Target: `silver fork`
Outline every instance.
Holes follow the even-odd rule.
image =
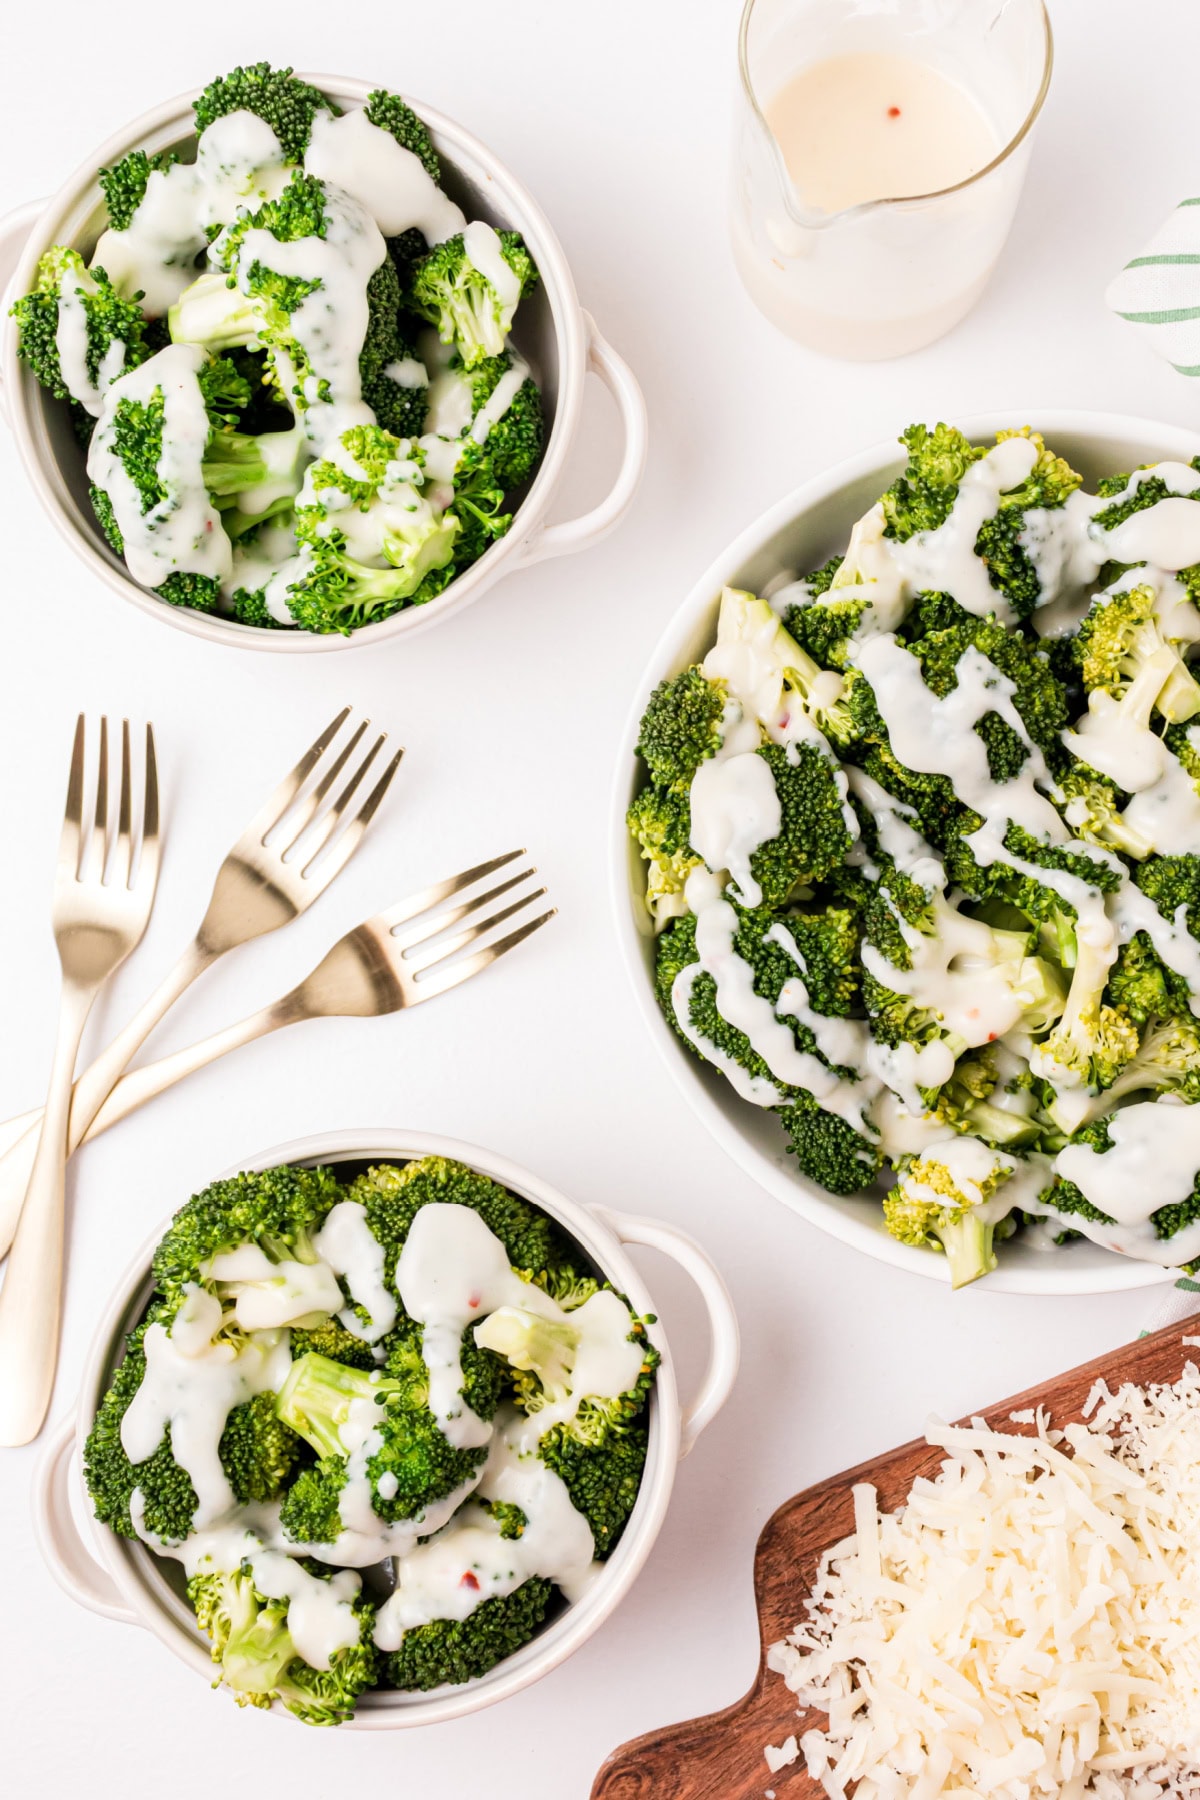
[[[76,729],[54,890],[53,926],[62,972],[59,1022],[46,1105],[25,1201],[0,1302],[0,1445],[27,1443],[41,1428],[54,1383],[61,1307],[65,1169],[73,1071],[84,1027],[99,989],[142,939],[152,908],[159,868],[157,775],[152,727],[147,726],[139,853],[134,859],[134,828],[129,726],[123,721],[117,828],[111,832],[108,815],[108,720],[100,720],[94,820],[89,834],[83,828],[86,736],[85,718],[80,714]]]
[[[334,792],[369,727],[362,720],[339,749],[336,743],[351,710],[344,708],[308,749],[232,847],[218,871],[208,906],[191,944],[126,1027],[75,1082],[67,1142],[68,1155],[80,1144],[102,1103],[147,1037],[178,998],[212,963],[232,949],[283,926],[304,912],[347,864],[384,797],[404,751],[398,750],[358,806],[352,804],[387,737],[381,732]],[[36,1149],[37,1111],[8,1123],[10,1147],[0,1159],[0,1258],[8,1251],[15,1232]]]
[[[286,995],[242,1021],[186,1049],[122,1076],[86,1133],[89,1140],[194,1071],[241,1046],[301,1020],[341,1016],[381,1016],[419,1004],[472,978],[555,916],[555,907],[523,921],[496,941],[481,943],[488,933],[518,917],[547,892],[545,888],[524,889],[536,870],[531,866],[476,895],[444,908],[441,903],[490,877],[526,854],[518,849],[435,884],[354,928],[335,944],[313,971]],[[476,916],[510,893],[515,897],[481,917]],[[477,942],[481,946],[465,957],[460,954]]]

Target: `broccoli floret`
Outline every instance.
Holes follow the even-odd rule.
[[[151,175],[156,172],[164,172],[180,159],[174,151],[149,155],[143,150],[137,148],[110,169],[101,169],[98,179],[105,199],[110,225],[115,230],[126,230],[143,199]]]
[[[1098,733],[1108,725],[1138,723],[1147,728],[1154,713],[1171,722],[1188,720],[1200,711],[1200,685],[1186,666],[1179,645],[1165,638],[1156,615],[1156,590],[1148,584],[1102,593],[1094,600],[1074,639],[1074,649]],[[1120,704],[1120,715],[1098,703],[1104,694]],[[1077,753],[1086,761],[1085,751],[1077,746]]]
[[[1200,1103],[1200,1023],[1187,1011],[1183,1015],[1152,1024],[1145,1032],[1136,1052],[1112,1084],[1108,1097],[1114,1100],[1128,1093],[1147,1089],[1176,1093],[1188,1103]]]
[[[990,661],[1013,686],[1012,703],[1031,741],[1047,756],[1061,758],[1061,732],[1070,721],[1066,695],[1044,652],[990,618],[968,617],[959,625],[926,634],[913,644],[912,653],[920,664],[923,678],[933,694],[941,698],[958,686],[959,662],[971,648]],[[1027,748],[999,714],[987,713],[977,728],[989,747],[989,762],[1001,735],[996,728],[1002,728],[1013,748],[1013,764],[991,769],[993,779],[1002,781],[1016,774],[1027,758]]]
[[[1135,860],[1142,860],[1153,848],[1127,821],[1121,813],[1118,790],[1111,780],[1080,764],[1076,764],[1059,780],[1054,796],[1074,834],[1085,841],[1118,851]]]
[[[1027,1107],[1005,1106],[996,1101],[997,1077],[994,1058],[986,1047],[971,1055],[960,1058],[949,1080],[928,1097],[934,1117],[962,1134],[980,1139],[994,1148],[1026,1148],[1044,1145],[1045,1125],[1036,1115],[1030,1094],[1026,1094]]]
[[[715,754],[722,745],[722,724],[728,693],[723,683],[709,681],[699,667],[692,667],[659,684],[651,696],[643,716],[636,748],[657,787],[668,790],[687,790],[701,762]]]
[[[842,865],[853,842],[847,823],[837,765],[821,748],[806,739],[792,745],[764,744],[757,753],[770,765],[781,814],[780,833],[759,846],[750,856],[750,872],[767,906],[782,906],[799,886],[811,886]]]
[[[368,324],[359,360],[362,398],[372,410],[380,426],[401,438],[417,438],[424,428],[427,409],[427,389],[424,384],[410,385],[398,383],[389,371],[396,364],[415,361],[414,348],[401,337],[398,320],[401,298],[399,276],[390,255],[373,272],[367,286]]]
[[[60,399],[69,398],[87,419],[99,412],[103,390],[121,374],[143,363],[150,354],[146,325],[139,303],[141,294],[127,301],[116,291],[102,267],[88,270],[75,250],[57,246],[47,251],[39,261],[36,286],[10,308],[18,329],[18,356],[30,369],[39,383]],[[57,336],[64,286],[77,297],[83,312],[86,340],[86,374],[89,388],[73,391],[61,367]]]
[[[273,490],[271,500],[260,516],[262,520],[290,509],[301,484],[303,468],[308,458],[307,441],[302,427],[297,425],[286,431],[251,435],[236,430],[213,433],[203,460],[202,474],[208,492],[219,505],[236,506],[241,497],[268,485]]]
[[[688,876],[702,861],[690,846],[690,806],[687,792],[647,786],[638,796],[627,812],[627,823],[641,853],[649,864],[646,901],[655,918],[665,920],[685,909],[682,894]]]
[[[820,668],[787,631],[768,602],[742,590],[726,588],[721,595],[716,646],[712,655],[719,661],[749,653],[755,672],[754,709],[759,722],[768,732],[786,727],[796,706],[828,739],[842,747],[856,737],[856,724],[848,703],[848,683],[835,672]]]
[[[984,449],[972,445],[961,432],[941,422],[933,428],[914,423],[902,433],[899,440],[909,453],[906,468],[882,497],[886,536],[903,541],[918,533],[936,530],[948,518],[957,497],[959,485],[968,468],[985,454]]]
[[[1084,1218],[1101,1225],[1112,1225],[1116,1222],[1087,1200],[1077,1184],[1058,1173],[1053,1183],[1042,1192],[1040,1199],[1060,1213]],[[1183,1199],[1158,1208],[1149,1216],[1157,1237],[1167,1242],[1184,1228],[1200,1219],[1200,1171],[1197,1171],[1190,1194]],[[1085,1145],[1099,1156],[1112,1149],[1111,1128],[1117,1115],[1110,1115],[1086,1125],[1074,1134],[1071,1143]],[[1194,1270],[1195,1264],[1186,1266]]]
[[[416,155],[434,181],[440,184],[442,171],[439,158],[426,125],[403,99],[384,90],[377,90],[369,95],[365,110],[368,120],[378,127],[389,132],[403,148]]]
[[[1154,856],[1141,863],[1135,873],[1136,883],[1153,902],[1160,914],[1168,920],[1175,920],[1182,908],[1186,928],[1193,937],[1200,939],[1200,854],[1172,856]]]
[[[277,137],[287,163],[300,163],[310,140],[313,118],[321,109],[335,115],[340,110],[314,87],[295,76],[290,68],[275,71],[266,61],[239,68],[209,84],[194,104],[197,133],[201,133],[215,120],[235,111],[247,110],[266,122]]]
[[[499,486],[506,492],[522,487],[531,477],[539,463],[544,445],[545,426],[540,393],[534,380],[528,375],[521,383],[503,414],[489,426],[485,440],[487,455]],[[512,368],[512,355],[508,351],[479,364],[471,374],[472,413],[476,416],[491,398],[499,382]]]
[[[996,1268],[994,1242],[997,1219],[988,1203],[1015,1167],[1013,1160],[971,1138],[955,1139],[952,1156],[937,1145],[904,1167],[896,1187],[883,1200],[884,1217],[888,1232],[906,1245],[939,1247],[947,1256],[954,1289],[967,1284]]]
[[[974,549],[987,566],[990,583],[1004,595],[1017,619],[1028,619],[1039,605],[1055,597],[1044,593],[1033,560],[1019,539],[1025,525],[1025,512],[1034,509],[1054,510],[1061,507],[1081,483],[1082,478],[1061,458],[1047,450],[1040,435],[1027,429],[1016,432],[1002,431],[997,434],[997,443],[1014,436],[1027,436],[1038,449],[1038,461],[1021,486],[1002,495],[996,513],[981,524]]]
[[[333,1543],[343,1529],[338,1504],[350,1472],[341,1429],[351,1418],[355,1402],[374,1401],[380,1410],[375,1432],[381,1441],[364,1465],[374,1511],[387,1522],[421,1518],[429,1506],[474,1479],[488,1454],[486,1446],[464,1449],[453,1447],[428,1407],[429,1373],[421,1352],[421,1329],[409,1320],[394,1334],[384,1372],[356,1370],[311,1352],[295,1360],[276,1403],[280,1417],[319,1454],[318,1464],[299,1473],[284,1499],[280,1520],[287,1535],[296,1543]],[[498,1359],[476,1346],[467,1331],[462,1338],[463,1400],[480,1418],[491,1419],[499,1403],[502,1381]]]
[[[453,571],[458,572],[475,563],[511,526],[513,513],[504,511],[505,499],[504,490],[493,465],[488,446],[478,444],[468,438],[461,448],[453,476],[453,492],[447,516],[458,521],[459,530],[454,542]],[[433,595],[422,590],[417,597],[417,603]]]
[[[264,1596],[256,1584],[251,1556],[235,1572],[200,1572],[189,1581],[187,1592],[201,1628],[211,1640],[213,1660],[238,1703],[267,1709],[276,1699],[301,1721],[313,1725],[337,1725],[352,1716],[358,1696],[376,1681],[378,1658],[372,1642],[374,1607],[362,1596],[360,1578],[348,1571],[333,1571],[305,1561],[300,1565],[311,1580],[328,1581],[360,1630],[355,1642],[334,1652],[325,1671],[310,1666],[299,1653],[288,1627],[288,1599]]]
[[[84,1473],[96,1518],[119,1534],[135,1540],[138,1536],[129,1507],[135,1489],[141,1494],[143,1528],[167,1542],[177,1543],[190,1533],[198,1502],[190,1477],[172,1455],[169,1426],[150,1458],[132,1464],[121,1442],[121,1423],[142,1382],[146,1365],[143,1340],[150,1324],[162,1321],[169,1309],[159,1302],[127,1338],[125,1353],[91,1427],[84,1449]],[[239,1504],[270,1501],[280,1494],[300,1448],[299,1438],[276,1417],[274,1394],[261,1393],[231,1410],[218,1446],[222,1467]]]
[[[384,1280],[397,1299],[401,1298],[395,1284],[396,1264],[414,1218],[421,1207],[432,1203],[469,1205],[505,1247],[511,1266],[539,1283],[543,1271],[575,1270],[578,1255],[553,1221],[527,1202],[467,1165],[438,1156],[429,1156],[402,1166],[378,1165],[356,1179],[346,1197],[365,1205],[369,1228],[384,1250]]]
[[[153,1270],[160,1292],[175,1306],[191,1283],[214,1288],[207,1271],[213,1257],[255,1243],[271,1260],[315,1263],[318,1259],[313,1240],[330,1209],[346,1196],[330,1170],[284,1166],[259,1172],[245,1173],[214,1183],[187,1201],[174,1217],[154,1254]]]
[[[463,233],[435,246],[414,268],[408,298],[411,309],[437,327],[442,343],[454,343],[465,368],[472,369],[487,358],[501,355],[520,298],[527,296],[539,279],[537,269],[520,233],[505,230],[497,234],[500,254],[517,282],[517,296],[512,299],[498,292],[485,272],[477,269],[468,256]]]
[[[293,1327],[290,1332],[290,1347],[293,1360],[298,1360],[311,1352],[355,1369],[373,1370],[379,1367],[373,1345],[356,1336],[336,1319],[330,1318],[322,1323],[308,1327]]]
[[[564,1482],[573,1507],[586,1519],[593,1538],[597,1558],[604,1560],[614,1549],[637,1500],[648,1447],[648,1427],[638,1418],[611,1432],[601,1443],[591,1445],[572,1433],[568,1425],[555,1426],[539,1440],[538,1455]]]
[[[445,1684],[458,1685],[482,1676],[529,1641],[545,1618],[553,1592],[552,1583],[536,1576],[525,1581],[510,1594],[489,1597],[464,1620],[439,1620],[405,1631],[400,1648],[386,1659],[386,1676],[394,1688],[405,1690],[429,1690]]]
[[[1136,512],[1151,507],[1172,496],[1174,491],[1160,476],[1151,475],[1141,481],[1129,493],[1131,473],[1119,473],[1100,479],[1096,491],[1100,497],[1111,499],[1113,503],[1094,515],[1095,524],[1105,532],[1113,530]],[[1200,497],[1200,458],[1193,458],[1190,465],[1198,471],[1196,487],[1191,496],[1194,500]]]
[[[573,1371],[580,1335],[569,1317],[551,1318],[522,1306],[503,1306],[474,1328],[475,1344],[494,1352],[510,1366],[517,1407],[534,1418],[546,1406],[554,1407],[574,1398]],[[604,1399],[585,1394],[562,1429],[582,1444],[601,1446],[644,1410],[661,1357],[647,1337],[646,1326],[653,1321],[632,1317],[628,1340],[640,1346],[642,1363],[634,1386],[617,1396]]]
[[[850,647],[867,611],[867,602],[863,597],[840,598],[835,590],[804,605],[791,605],[785,616],[786,629],[817,665],[828,670],[845,670]]]
[[[799,1168],[806,1177],[832,1193],[843,1195],[858,1192],[872,1184],[879,1174],[883,1160],[880,1145],[864,1132],[858,1131],[841,1116],[824,1110],[812,1096],[801,1092],[795,1102],[780,1109],[780,1116],[788,1135],[788,1152],[796,1156]]]
[[[1122,947],[1109,977],[1105,998],[1122,1011],[1140,1028],[1152,1020],[1164,1020],[1187,1017],[1190,1013],[1190,991],[1188,981],[1162,963],[1145,932],[1138,932],[1128,944]]]

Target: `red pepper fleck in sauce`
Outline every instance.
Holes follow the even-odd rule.
[[[473,1572],[467,1571],[461,1579],[460,1585],[475,1591],[479,1591],[480,1585],[478,1579]]]
[[[468,1295],[468,1305],[471,1310],[477,1310],[481,1303],[481,1295],[477,1294]]]
[[[887,116],[890,118],[897,118],[901,116],[901,109],[897,106],[893,105],[887,109]]]

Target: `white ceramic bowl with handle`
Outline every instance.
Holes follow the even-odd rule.
[[[694,1281],[705,1307],[710,1331],[709,1357],[695,1398],[681,1407],[669,1344],[658,1323],[648,1329],[661,1357],[649,1406],[649,1450],[637,1502],[616,1548],[586,1595],[553,1617],[530,1643],[477,1681],[428,1693],[373,1692],[364,1695],[346,1729],[393,1730],[457,1718],[505,1699],[554,1669],[596,1631],[629,1590],[647,1558],[664,1520],[678,1464],[727,1400],[738,1370],[739,1342],[736,1318],[724,1283],[711,1261],[689,1237],[664,1223],[573,1202],[524,1169],[494,1154],[454,1140],[412,1132],[359,1130],[306,1138],[271,1148],[225,1172],[260,1170],[283,1164],[398,1162],[435,1154],[462,1161],[535,1204],[553,1218],[642,1316],[656,1311],[646,1284],[625,1250],[631,1243],[652,1248],[675,1260]],[[135,1255],[97,1327],[87,1356],[76,1413],[55,1429],[34,1475],[33,1512],[39,1546],[54,1579],[77,1603],[107,1618],[147,1628],[209,1684],[215,1674],[208,1647],[185,1599],[180,1566],[111,1531],[92,1517],[83,1477],[82,1445],[123,1349],[125,1335],[139,1320],[152,1289],[151,1258],[165,1225]]]
[[[548,424],[545,454],[509,531],[432,603],[400,611],[349,636],[256,628],[171,605],[137,584],[103,537],[88,500],[85,457],[72,432],[66,403],[49,397],[17,359],[17,323],[8,316],[13,300],[33,286],[40,255],[57,242],[90,254],[107,219],[96,171],[111,166],[134,149],[194,151],[193,93],[188,92],[140,116],[95,150],[53,198],[23,206],[0,221],[0,292],[4,292],[0,376],[0,403],[39,499],[66,542],[110,589],[158,621],[226,645],[288,654],[357,649],[421,630],[461,610],[505,574],[538,561],[587,548],[615,526],[631,504],[644,466],[647,440],[645,405],[635,377],[580,305],[567,261],[547,218],[527,190],[482,143],[452,120],[419,101],[410,102],[429,129],[444,166],[444,185],[469,215],[522,233],[541,272],[540,286],[519,308],[513,337],[539,380]],[[546,518],[576,439],[589,370],[607,386],[620,413],[624,441],[619,469],[605,498],[578,519],[547,525]],[[344,109],[364,102],[378,84],[319,74],[302,76]]]
[[[762,515],[707,569],[669,623],[641,679],[624,734],[615,779],[612,823],[613,895],[618,935],[641,1014],[673,1077],[700,1120],[731,1157],[769,1193],[836,1238],[901,1269],[948,1283],[946,1258],[899,1242],[885,1231],[878,1195],[832,1196],[802,1176],[786,1150],[784,1134],[776,1117],[743,1100],[717,1071],[696,1058],[665,1019],[655,998],[653,926],[643,900],[646,868],[625,826],[626,809],[646,779],[636,748],[642,714],[653,687],[703,657],[715,640],[719,595],[726,584],[758,592],[782,570],[810,570],[846,546],[852,524],[871,506],[904,466],[904,452],[895,441],[880,443],[797,488]],[[1167,458],[1187,461],[1200,452],[1200,435],[1185,429],[1112,414],[1068,411],[1028,413],[1015,409],[952,421],[975,441],[986,441],[998,430],[1029,423],[1092,484],[1102,476]],[[1053,1296],[1123,1291],[1171,1282],[1177,1273],[1107,1251],[1085,1240],[1046,1252],[1019,1238],[998,1247],[999,1267],[979,1283],[994,1291]]]

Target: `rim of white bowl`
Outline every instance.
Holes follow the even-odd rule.
[[[801,513],[838,498],[850,485],[880,476],[880,492],[905,460],[895,440],[880,440],[785,494],[748,526],[712,561],[667,623],[642,674],[622,736],[613,787],[610,845],[613,907],[622,956],[642,1018],[678,1089],[711,1135],[738,1166],[768,1193],[838,1241],[907,1273],[949,1284],[950,1274],[944,1257],[899,1243],[884,1230],[878,1203],[867,1198],[839,1202],[786,1164],[782,1142],[774,1159],[751,1141],[736,1121],[752,1110],[731,1091],[718,1073],[690,1055],[659,1009],[647,967],[648,923],[632,878],[637,864],[625,822],[625,812],[642,779],[635,747],[646,699],[656,684],[683,666],[683,647],[725,585],[737,585],[742,568]],[[1054,1297],[1093,1295],[1161,1286],[1176,1281],[1179,1271],[1139,1262],[1093,1245],[1068,1245],[1034,1262],[1006,1263],[1003,1244],[999,1245],[997,1269],[972,1286],[988,1291]],[[968,414],[951,420],[971,438],[987,438],[1019,418],[1048,439],[1114,440],[1154,447],[1143,460],[1200,456],[1200,433],[1131,415],[1080,410],[1013,407],[1004,411]],[[1072,1267],[1073,1253],[1090,1250],[1097,1256]]]
[[[524,234],[539,268],[558,351],[558,389],[553,423],[537,473],[505,536],[427,605],[402,610],[346,636],[264,629],[170,605],[133,581],[123,563],[101,541],[92,523],[74,506],[41,425],[42,393],[30,372],[18,361],[16,321],[5,315],[0,362],[12,430],[24,468],[47,514],[83,562],[110,590],[159,621],[197,637],[245,650],[307,654],[368,648],[387,639],[414,635],[461,611],[497,580],[507,565],[520,565],[520,551],[545,517],[579,427],[588,359],[588,332],[566,256],[548,218],[527,188],[487,146],[446,114],[406,94],[406,100],[430,130],[445,161],[496,199],[496,209]],[[165,101],[119,129],[75,170],[46,204],[33,223],[8,291],[19,295],[31,286],[39,257],[71,220],[68,241],[84,231],[80,218],[86,199],[98,204],[97,170],[109,167],[135,148],[161,149],[195,135],[191,106],[202,90],[196,88]],[[300,77],[339,103],[362,104],[378,84],[343,76],[305,72]]]
[[[342,1730],[400,1729],[454,1719],[496,1704],[530,1685],[569,1658],[605,1622],[630,1589],[649,1556],[665,1518],[679,1460],[681,1416],[673,1358],[666,1335],[658,1322],[649,1331],[661,1357],[649,1408],[649,1447],[637,1501],[616,1549],[583,1599],[568,1605],[531,1642],[479,1680],[425,1696],[378,1691],[365,1694]],[[150,1288],[149,1263],[166,1224],[164,1220],[139,1248],[116,1284],[91,1340],[80,1385],[78,1430],[71,1471],[90,1530],[89,1547],[145,1627],[211,1685],[212,1659],[188,1609],[169,1586],[153,1553],[145,1546],[120,1537],[93,1518],[83,1482],[82,1444],[119,1352],[121,1338],[139,1316]],[[243,1158],[217,1178],[288,1163],[396,1160],[439,1154],[468,1164],[533,1202],[558,1222],[642,1315],[655,1311],[652,1295],[621,1241],[602,1219],[520,1165],[479,1146],[421,1131],[361,1129],[320,1133],[283,1143]],[[284,1719],[292,1718],[278,1704],[269,1710]]]

